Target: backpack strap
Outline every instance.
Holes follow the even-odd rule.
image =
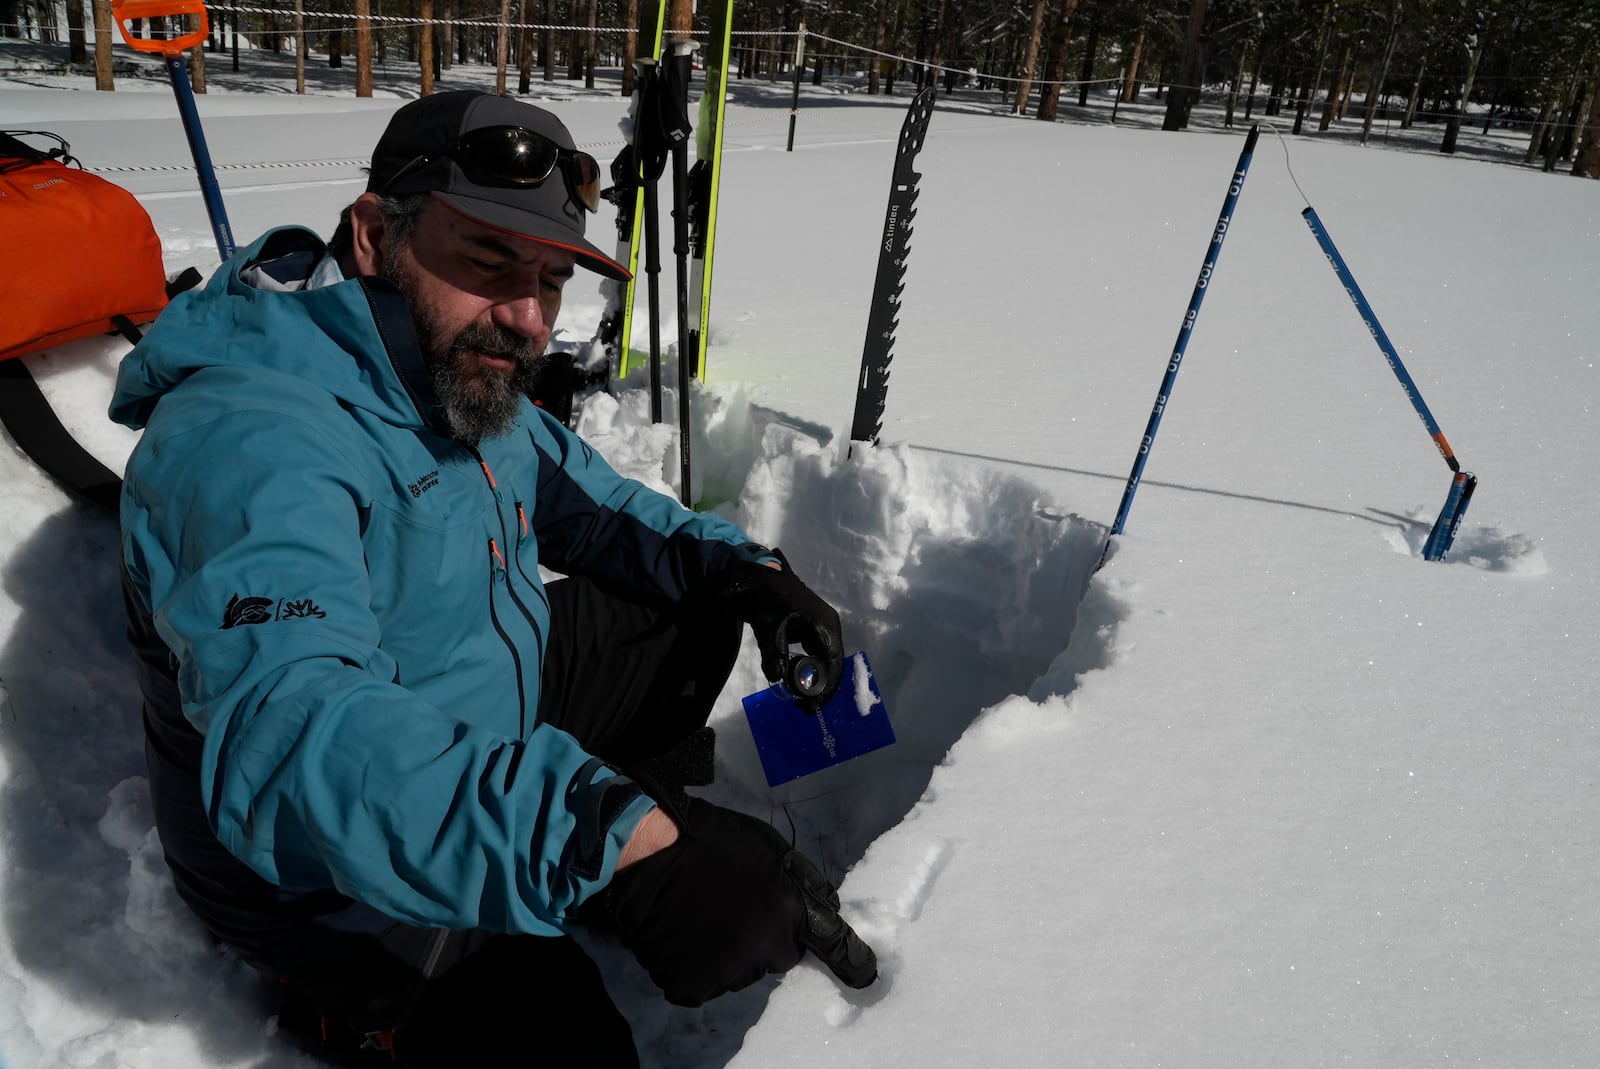
[[[22,359],[0,360],[0,423],[24,452],[56,482],[83,499],[116,515],[119,510],[121,479],[79,444],[59,419]],[[202,279],[198,271],[191,266],[166,285],[169,297],[196,285]],[[115,316],[113,322],[130,343],[137,344],[143,336],[138,327],[125,316]]]
[[[30,166],[41,161],[56,160],[82,168],[81,162],[70,154],[70,145],[61,137],[51,132],[15,129],[11,130],[0,130],[0,173],[25,166]],[[50,139],[55,145],[49,149],[43,149],[11,135],[33,136]]]
[[[63,426],[22,359],[0,360],[0,421],[18,445],[52,478],[90,503],[115,513],[119,509],[120,478],[85,450]]]

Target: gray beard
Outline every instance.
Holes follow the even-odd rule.
[[[409,272],[399,266],[398,256],[387,258],[394,267],[384,273],[401,288],[410,306],[424,365],[454,438],[469,446],[511,432],[519,417],[522,401],[535,382],[537,363],[541,355],[529,339],[502,328],[471,324],[446,342],[436,321],[424,311],[417,298],[415,283]],[[469,348],[513,358],[515,365],[508,373],[482,366],[467,353]]]
[[[430,339],[425,339],[419,323],[419,340],[423,340],[424,363],[454,437],[472,447],[484,439],[502,436],[512,430],[520,414],[522,401],[535,382],[535,365],[540,356],[529,340],[506,330],[472,325],[458,333],[444,353],[438,357]],[[470,348],[514,358],[516,364],[509,372],[483,367],[466,352]]]

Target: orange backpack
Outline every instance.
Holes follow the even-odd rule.
[[[20,358],[76,339],[116,331],[137,342],[139,325],[155,318],[172,294],[200,281],[192,267],[171,284],[165,277],[160,243],[147,214],[130,193],[96,176],[67,166],[70,146],[57,135],[35,131],[0,131],[0,235],[4,235],[6,254],[0,258],[0,424],[21,449],[61,485],[94,504],[115,512],[121,481],[67,432]],[[54,147],[40,150],[12,134],[49,139]]]
[[[5,235],[6,254],[0,264],[0,360],[46,349],[72,340],[119,330],[119,316],[136,325],[152,320],[167,304],[167,285],[160,242],[146,212],[129,192],[95,175],[67,166],[69,145],[51,133],[0,130],[0,233]],[[54,148],[38,149],[11,134],[52,139]]]

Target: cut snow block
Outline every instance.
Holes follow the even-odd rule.
[[[847,660],[839,689],[815,716],[809,713],[779,684],[743,698],[743,705],[769,786],[777,786],[887,746],[896,741],[893,729],[865,653],[859,651]]]

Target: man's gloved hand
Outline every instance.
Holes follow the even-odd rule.
[[[840,619],[836,610],[807,587],[795,574],[780,550],[773,549],[782,569],[745,561],[733,564],[721,578],[719,593],[730,601],[736,616],[750,624],[760,650],[763,673],[770,682],[784,682],[797,699],[815,714],[836,691],[843,673],[844,653]],[[815,682],[808,685],[792,677],[807,667],[816,668]],[[797,643],[808,657],[810,667],[790,651],[790,646]]]
[[[679,841],[620,872],[602,893],[600,904],[621,937],[671,1003],[695,1007],[721,994],[746,987],[767,974],[787,972],[810,950],[848,987],[865,988],[877,978],[876,956],[840,916],[838,893],[813,865],[765,821],[688,796],[670,811],[679,824]]]

